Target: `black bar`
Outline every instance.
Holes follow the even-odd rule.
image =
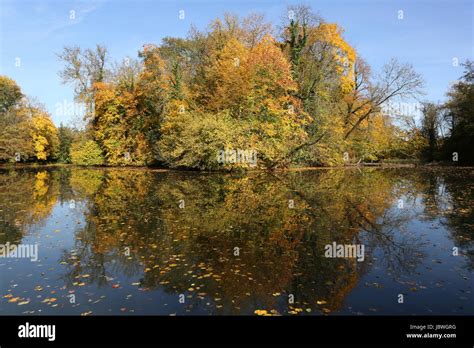
[[[72,316],[2,316],[0,320],[0,344],[1,348],[13,345],[42,345],[87,344],[114,345],[123,344],[136,346],[151,342],[158,344],[189,344],[193,345],[206,344],[240,344],[244,343],[265,344],[285,344],[289,345],[302,344],[380,344],[428,346],[442,345],[474,347],[474,316],[382,316],[357,317],[341,316],[290,317],[205,317],[195,316],[181,317],[146,316],[92,316],[88,317]],[[55,324],[55,339],[52,343],[46,338],[18,338],[18,327],[27,323],[36,325]],[[426,333],[456,334],[456,338],[407,338],[407,334]],[[455,325],[455,329],[443,330],[429,330],[427,325]],[[410,329],[410,325],[427,326],[424,330]]]

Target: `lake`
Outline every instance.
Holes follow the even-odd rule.
[[[235,174],[159,171],[136,169],[86,169],[71,167],[31,167],[14,169],[0,168],[0,245],[37,247],[37,259],[3,254],[0,258],[0,315],[389,315],[474,315],[474,168],[352,168]],[[359,254],[338,254],[336,245]]]

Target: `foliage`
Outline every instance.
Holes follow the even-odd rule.
[[[88,140],[84,142],[72,144],[71,151],[71,160],[73,164],[87,166],[101,165],[105,162],[100,148],[98,144],[92,140]]]
[[[59,143],[58,132],[54,124],[47,114],[40,111],[36,111],[32,118],[32,127],[31,131],[35,156],[38,160],[57,159],[59,147]]]
[[[23,96],[20,87],[12,80],[4,76],[0,76],[1,105],[0,118],[0,160],[13,162],[18,161],[18,155],[20,161],[36,160],[40,161],[53,160],[57,159],[59,144],[58,133],[56,128],[49,115],[40,104],[35,103]]]
[[[69,47],[64,47],[63,52],[58,54],[58,58],[65,63],[64,69],[59,72],[63,83],[74,83],[75,96],[77,101],[85,104],[87,108],[87,117],[93,113],[93,92],[94,84],[105,80],[109,72],[106,68],[106,64],[108,53],[106,48],[100,45],[96,45],[95,49],[89,49],[83,50],[79,47],[75,46]]]
[[[442,107],[427,108],[421,127],[413,123],[401,124],[385,107],[393,101],[413,100],[422,95],[423,80],[410,64],[391,59],[377,75],[344,37],[344,29],[335,23],[329,23],[317,16],[306,6],[294,6],[287,22],[282,24],[279,36],[260,14],[241,19],[231,13],[212,21],[205,31],[192,28],[187,38],[165,37],[159,45],[145,44],[136,59],[128,57],[109,66],[107,49],[99,44],[93,50],[67,46],[57,57],[66,64],[60,73],[64,83],[72,83],[75,89],[75,100],[88,108],[85,117],[88,123],[82,138],[74,141],[80,145],[90,140],[100,148],[93,151],[94,162],[110,165],[165,165],[169,167],[197,169],[226,169],[255,167],[243,162],[220,163],[215,154],[224,151],[252,151],[258,154],[258,167],[272,169],[279,167],[310,165],[325,166],[342,165],[348,162],[377,161],[393,157],[413,158],[423,156],[430,161],[439,158],[441,153],[462,152],[462,160],[467,162],[471,159],[472,125],[472,64],[468,62],[468,73],[449,93],[450,101]],[[0,159],[12,160],[14,153],[21,152],[23,159],[70,161],[71,133],[62,126],[58,132],[44,111],[23,101],[21,91],[11,78],[2,77],[0,81],[1,122]],[[450,122],[449,139],[440,134],[440,125]],[[76,155],[82,152],[75,146]]]
[[[454,151],[458,153],[459,163],[470,164],[474,164],[474,61],[468,61],[464,64],[465,72],[461,79],[453,85],[448,93],[448,101],[443,105],[445,112],[445,119],[448,124],[449,131],[444,148],[445,156],[447,160],[452,161]]]
[[[66,126],[61,123],[58,129],[59,146],[58,155],[58,161],[64,163],[71,163],[71,159],[70,152],[72,143],[74,139],[75,134],[74,130]]]
[[[219,165],[218,160],[219,150],[227,148],[234,148],[238,139],[239,127],[238,123],[228,115],[223,113],[217,114],[213,114],[193,112],[175,112],[168,117],[164,122],[162,128],[162,136],[159,145],[162,150],[162,158],[165,163],[171,167],[180,167],[198,169],[217,169]]]
[[[4,113],[19,103],[23,96],[20,88],[15,81],[5,76],[0,76],[0,112]]]

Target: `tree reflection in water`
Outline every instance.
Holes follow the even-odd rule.
[[[472,170],[408,170],[404,169],[322,170],[288,172],[236,174],[213,174],[132,170],[58,168],[60,169],[2,171],[0,177],[2,241],[19,242],[30,226],[46,218],[56,202],[64,203],[72,200],[85,204],[83,227],[75,231],[73,248],[64,250],[60,262],[64,265],[59,276],[68,289],[76,288],[81,281],[101,287],[109,286],[114,274],[119,273],[126,277],[140,276],[139,288],[145,292],[161,289],[167,293],[187,296],[186,307],[190,313],[203,301],[213,303],[211,313],[235,314],[252,313],[256,309],[273,309],[273,313],[329,313],[342,309],[346,298],[375,263],[383,263],[389,278],[412,273],[424,261],[427,242],[408,225],[415,217],[430,221],[441,219],[455,241],[467,252],[472,272],[473,254]],[[358,262],[354,259],[324,257],[324,246],[335,242],[342,244],[365,244],[365,262]],[[287,306],[290,293],[296,302]],[[396,206],[401,198],[404,208]]]

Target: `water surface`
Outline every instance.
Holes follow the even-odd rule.
[[[474,268],[474,169],[462,168],[335,169],[279,173],[219,174],[179,172],[160,172],[126,169],[84,169],[67,167],[50,168],[0,169],[0,244],[38,245],[39,258],[37,262],[22,258],[0,258],[0,314],[49,314],[88,315],[100,314],[207,315],[251,315],[258,314],[297,315],[474,314],[473,278]],[[365,245],[364,260],[325,257],[325,246],[332,243]]]

